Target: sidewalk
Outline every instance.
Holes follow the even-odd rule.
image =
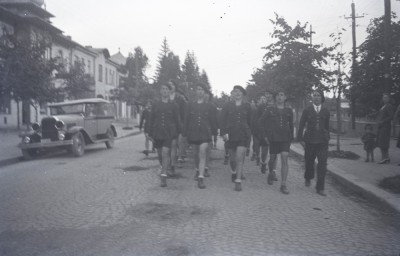
[[[19,136],[19,133],[24,130],[17,131],[19,130],[0,130],[0,167],[18,162],[22,156],[20,149],[16,146],[20,143],[21,139]],[[118,122],[120,121],[114,123],[117,133],[116,140],[125,137],[137,134],[139,133],[139,129],[135,120],[132,120],[127,123],[125,122]],[[126,129],[127,127],[132,129]]]
[[[385,190],[378,185],[381,180],[387,177],[391,177],[396,175],[400,175],[400,166],[396,165],[400,162],[400,149],[396,147],[396,141],[392,139],[389,151],[391,160],[391,164],[377,164],[381,157],[379,148],[374,151],[375,157],[375,162],[365,162],[365,154],[361,140],[358,138],[341,138],[341,150],[346,151],[352,151],[361,157],[357,160],[353,160],[334,158],[328,158],[328,172],[335,178],[344,185],[354,190],[363,195],[370,200],[380,201],[388,205],[400,213],[400,194],[395,194]],[[293,143],[291,146],[292,151],[302,156],[304,155],[304,148],[298,143]],[[329,151],[336,150],[336,137],[335,135],[331,137]]]

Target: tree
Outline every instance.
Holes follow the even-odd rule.
[[[309,23],[302,24],[298,21],[295,27],[291,27],[283,18],[275,14],[275,20],[270,20],[274,27],[273,31],[270,35],[275,42],[262,48],[266,50],[263,60],[263,67],[256,70],[253,74],[250,83],[265,89],[268,88],[275,92],[277,88],[283,89],[288,96],[293,102],[297,113],[303,106],[303,101],[313,88],[318,88],[326,90],[325,82],[327,81],[328,75],[324,67],[331,49],[318,45],[310,45],[309,41],[311,34],[306,29]]]
[[[63,86],[61,89],[62,94],[67,98],[72,100],[77,99],[86,98],[95,96],[95,82],[94,78],[90,74],[86,73],[85,64],[80,61],[76,61],[75,63],[70,65],[68,71],[61,72],[56,76],[59,78],[63,78]]]
[[[155,80],[158,87],[162,84],[172,80],[180,81],[181,75],[180,61],[179,56],[175,55],[172,51],[170,51],[166,38],[164,38],[160,55],[159,56]]]
[[[359,59],[356,71],[352,76],[354,83],[351,90],[353,97],[355,97],[358,112],[356,114],[359,116],[365,116],[372,112],[376,112],[381,107],[381,96],[384,91],[385,78],[384,57],[384,22],[383,17],[372,19],[367,29],[368,36],[364,42],[358,47]],[[392,79],[391,93],[396,99],[398,103],[400,100],[400,21],[391,23],[392,37],[389,43],[392,51],[391,57],[390,73],[389,75]],[[392,18],[396,18],[394,14]]]
[[[2,94],[8,95],[17,102],[27,102],[37,108],[39,103],[53,101],[56,97],[58,91],[53,82],[53,72],[59,69],[56,59],[47,59],[44,54],[50,47],[50,43],[44,39],[38,39],[34,41],[28,39],[18,38],[14,35],[6,34],[1,37],[0,48],[0,90]],[[20,127],[18,118],[18,128]],[[19,117],[19,108],[18,115]]]
[[[111,98],[117,99],[121,101],[126,102],[131,105],[136,104],[137,101],[141,101],[141,96],[140,92],[143,91],[146,86],[148,86],[147,78],[145,72],[148,66],[148,57],[144,53],[141,47],[137,47],[134,49],[134,53],[130,53],[122,70],[126,75],[120,79],[120,83],[118,88],[111,91],[111,94],[114,96]]]
[[[183,79],[188,87],[188,89],[193,90],[195,89],[196,85],[200,80],[200,73],[196,58],[193,52],[187,51],[185,58],[184,63],[182,66],[182,75]]]

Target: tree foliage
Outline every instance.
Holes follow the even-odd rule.
[[[270,35],[275,42],[262,48],[266,50],[263,60],[263,67],[256,70],[253,74],[249,85],[255,85],[261,88],[268,89],[275,92],[278,88],[284,90],[289,97],[294,99],[299,105],[302,101],[313,88],[319,88],[326,89],[324,81],[328,80],[328,75],[323,66],[326,64],[330,49],[317,44],[310,46],[309,42],[311,34],[306,29],[308,23],[302,24],[299,22],[293,27],[288,24],[284,18],[275,14],[275,20],[270,20],[273,25],[273,31]]]
[[[86,68],[84,63],[80,61],[76,61],[75,63],[70,65],[68,71],[61,72],[56,76],[63,79],[63,86],[59,89],[61,89],[61,94],[66,98],[70,99],[70,100],[86,98],[95,96],[95,82],[94,78],[90,74],[86,73]]]
[[[385,77],[384,50],[385,52],[384,37],[384,21],[383,17],[372,19],[366,31],[367,31],[368,35],[366,39],[358,48],[358,57],[359,55],[358,65],[352,75],[354,83],[352,90],[353,96],[356,98],[357,108],[361,110],[356,115],[363,116],[379,109],[381,105],[381,99],[380,95],[384,92]],[[391,51],[390,68],[389,76],[392,80],[391,93],[399,103],[400,99],[400,21],[392,22],[391,29],[392,35],[389,42]]]
[[[53,72],[59,69],[55,59],[48,59],[44,56],[50,45],[47,41],[43,39],[32,42],[30,39],[17,38],[15,35],[7,34],[1,38],[0,47],[0,92],[6,95],[10,95],[12,99],[18,102],[22,101],[29,102],[33,105],[42,102],[47,102],[55,99],[58,91],[55,87],[52,76]]]

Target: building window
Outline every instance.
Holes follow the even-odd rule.
[[[100,64],[99,63],[99,68],[98,81],[101,82],[103,81],[103,66]]]
[[[11,114],[11,97],[9,95],[5,94],[0,94],[0,114]]]
[[[108,84],[109,83],[108,78],[108,68],[105,68],[105,83]]]
[[[114,85],[114,81],[115,77],[114,79],[115,71],[114,70],[110,70],[110,75],[111,85]]]
[[[79,57],[76,55],[75,54],[74,61],[74,65],[77,66],[79,61]]]

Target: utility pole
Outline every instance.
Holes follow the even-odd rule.
[[[351,81],[352,87],[353,87],[355,83],[357,80],[355,76],[356,76],[357,61],[357,52],[356,47],[357,49],[356,40],[356,19],[358,18],[362,18],[365,16],[356,16],[355,11],[355,5],[353,1],[351,5],[352,13],[350,17],[345,17],[345,19],[352,19],[352,40],[353,44],[352,55],[352,77]],[[355,130],[355,114],[356,110],[355,105],[355,101],[356,101],[353,90],[350,87],[351,97],[351,122],[352,130]]]
[[[313,44],[312,43],[312,34],[315,34],[315,31],[312,30],[312,25],[310,25],[310,46],[311,48]]]
[[[384,0],[384,8],[385,12],[384,17],[384,67],[385,71],[384,78],[384,92],[389,93],[391,92],[392,82],[390,69],[391,49],[390,43],[391,37],[391,1],[389,0]]]

